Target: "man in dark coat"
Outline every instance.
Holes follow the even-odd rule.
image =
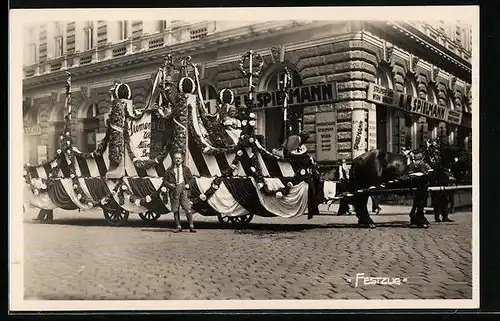
[[[180,207],[182,207],[186,214],[187,220],[188,218],[190,232],[195,232],[193,220],[193,215],[189,198],[189,193],[190,185],[193,180],[193,176],[189,168],[183,164],[183,155],[180,153],[175,153],[173,157],[173,164],[166,171],[166,179],[170,189],[170,196],[172,211],[173,212],[176,226],[175,233],[183,231],[180,221]]]

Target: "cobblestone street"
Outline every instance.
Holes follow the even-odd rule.
[[[150,226],[142,222],[137,214],[132,214],[126,227],[108,227],[101,212],[97,210],[85,212],[55,210],[52,224],[40,224],[33,220],[39,211],[30,208],[24,216],[25,250],[24,268],[25,299],[60,300],[74,299],[133,300],[198,299],[459,299],[472,299],[472,255],[471,251],[472,217],[471,212],[460,211],[452,215],[453,223],[433,223],[431,214],[427,216],[432,225],[428,230],[408,229],[408,207],[384,206],[382,213],[371,216],[380,227],[372,230],[355,228],[355,216],[320,216],[308,221],[305,216],[291,220],[255,217],[251,224],[239,229],[219,224],[216,217],[195,216],[198,233],[172,233],[173,221],[172,214],[161,217],[159,221]],[[401,278],[401,284],[383,285],[366,284],[359,273],[364,273],[364,277],[388,277],[393,284],[396,278]]]

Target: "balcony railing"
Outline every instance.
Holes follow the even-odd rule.
[[[59,58],[47,60],[23,67],[25,78],[33,77],[48,73],[84,65],[87,65],[141,52],[153,50],[177,44],[189,42],[198,40],[191,37],[191,30],[198,29],[201,27],[207,28],[206,37],[216,33],[215,22],[200,22],[195,24],[174,26],[171,30],[167,30],[164,32],[156,32],[152,34],[147,34],[135,39],[130,38],[116,43],[110,43],[88,50],[81,52],[75,52]]]

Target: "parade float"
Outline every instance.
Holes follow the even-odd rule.
[[[124,83],[114,83],[110,91],[111,108],[106,126],[106,134],[95,150],[89,153],[81,152],[73,143],[71,135],[71,76],[69,72],[66,87],[66,110],[65,125],[55,157],[40,164],[24,166],[25,198],[30,205],[40,209],[40,221],[52,221],[54,209],[86,211],[95,208],[101,208],[109,225],[123,225],[131,213],[136,213],[145,221],[152,222],[171,211],[164,171],[172,164],[172,154],[179,152],[185,155],[185,163],[191,170],[195,178],[189,187],[193,209],[203,216],[216,215],[222,223],[249,223],[254,215],[291,218],[306,214],[310,217],[318,213],[318,188],[320,188],[316,164],[303,145],[292,151],[278,153],[267,151],[255,134],[256,117],[251,104],[238,109],[234,105],[234,93],[227,89],[220,90],[218,110],[214,115],[207,112],[201,93],[198,69],[189,56],[177,62],[170,53],[156,75],[151,94],[144,109],[134,108],[130,87]],[[263,69],[263,59],[257,53],[250,51],[240,59],[240,69],[249,82],[249,96],[252,101],[255,80]],[[153,118],[163,123],[163,140],[152,154],[151,129],[154,124]],[[281,84],[286,120],[288,75],[285,71]]]
[[[126,83],[114,83],[110,91],[111,106],[104,137],[95,150],[89,153],[81,152],[73,143],[72,136],[71,73],[66,81],[65,124],[55,157],[40,164],[24,166],[24,199],[32,206],[40,209],[38,220],[49,223],[53,218],[53,209],[85,211],[100,207],[108,224],[118,226],[126,223],[131,213],[137,213],[145,222],[154,222],[161,216],[171,212],[165,172],[172,164],[172,154],[180,152],[195,178],[188,185],[193,210],[204,216],[217,216],[220,223],[247,224],[255,216],[294,218],[307,214],[309,219],[318,214],[319,203],[331,204],[346,197],[352,199],[375,194],[414,193],[422,176],[434,175],[430,172],[408,172],[394,180],[382,181],[353,189],[349,189],[352,179],[343,182],[320,179],[319,167],[308,153],[303,141],[291,150],[266,150],[256,133],[256,114],[253,110],[254,83],[261,73],[264,62],[261,56],[250,50],[239,61],[240,71],[248,81],[248,104],[236,108],[234,92],[223,88],[218,94],[217,113],[210,114],[203,102],[197,66],[187,57],[177,60],[169,53],[156,74],[151,93],[143,109],[135,109],[130,88]],[[284,113],[283,123],[288,125],[287,104],[290,87],[290,73],[285,67],[279,93]],[[461,189],[472,189],[468,186],[430,186],[428,190]],[[284,125],[285,146],[290,126]]]

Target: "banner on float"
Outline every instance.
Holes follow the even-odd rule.
[[[151,113],[144,113],[140,119],[136,120],[129,120],[129,127],[130,147],[133,152],[135,157],[140,158],[150,158],[151,140]]]

